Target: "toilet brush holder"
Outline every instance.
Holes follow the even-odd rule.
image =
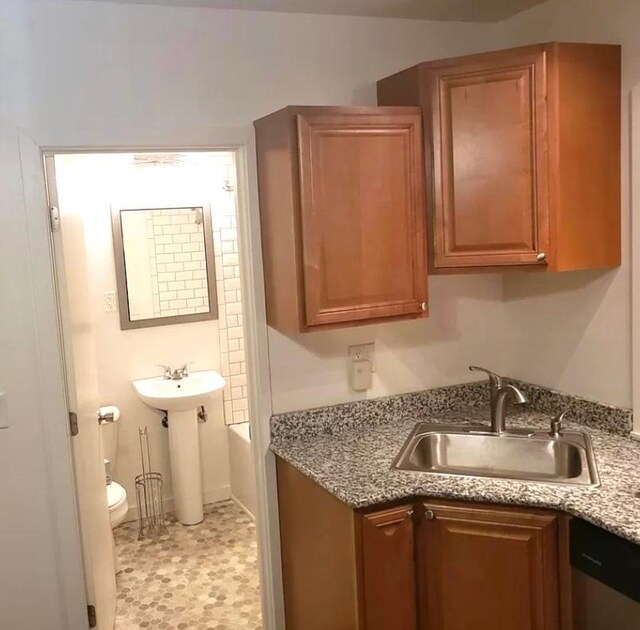
[[[135,483],[137,502],[139,513],[139,539],[156,538],[166,533],[166,528],[162,496],[163,479],[161,474],[152,470],[151,454],[147,427],[139,428],[139,435],[142,470],[142,474],[135,476]]]

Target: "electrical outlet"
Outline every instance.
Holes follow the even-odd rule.
[[[375,347],[375,343],[369,343],[367,344],[356,345],[348,347],[350,362],[366,360],[370,361],[371,365],[371,371],[376,372]]]
[[[104,312],[110,313],[111,312],[116,312],[117,308],[116,307],[116,295],[114,291],[109,292],[105,292],[103,295],[104,305]]]

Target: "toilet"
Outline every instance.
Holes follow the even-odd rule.
[[[102,449],[105,460],[105,477],[107,501],[111,528],[112,530],[125,520],[129,507],[125,488],[111,478],[111,470],[115,468],[117,454],[120,412],[116,406],[106,406],[99,409]],[[120,570],[120,565],[114,538],[111,534],[115,570],[117,574]]]
[[[113,529],[123,522],[127,514],[129,506],[128,507],[127,495],[125,489],[121,485],[114,481],[106,486],[108,504],[111,527]]]

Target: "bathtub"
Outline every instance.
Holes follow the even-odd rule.
[[[255,473],[251,445],[250,426],[247,422],[228,426],[228,436],[230,467],[230,474],[231,496],[249,515],[253,519],[255,519],[256,507],[256,490]]]

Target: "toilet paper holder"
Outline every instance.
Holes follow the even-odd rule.
[[[110,406],[105,407],[100,407],[97,413],[98,421],[99,424],[111,423],[115,422],[119,419],[120,415],[120,410],[116,407]]]

